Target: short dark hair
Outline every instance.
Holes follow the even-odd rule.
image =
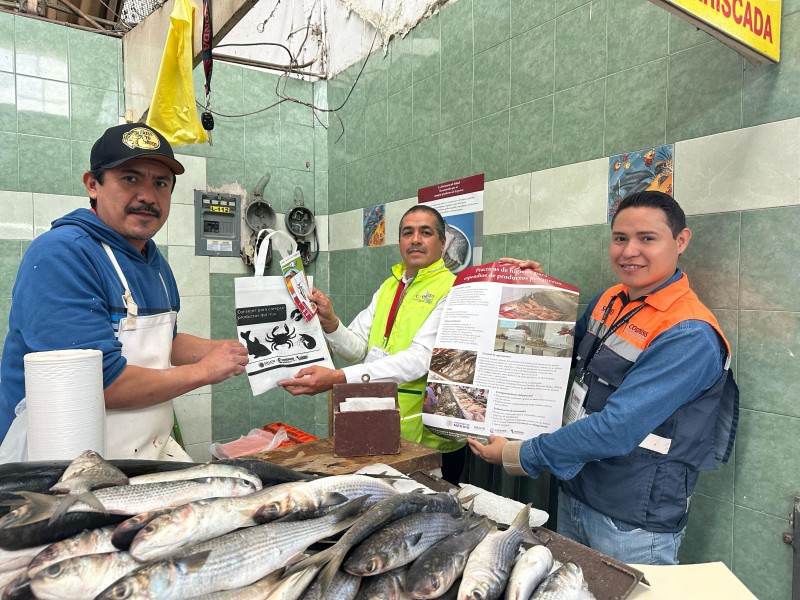
[[[443,243],[445,239],[445,233],[446,227],[445,222],[441,214],[435,209],[424,204],[418,204],[413,206],[404,213],[401,219],[399,229],[399,236],[402,232],[402,224],[405,217],[413,212],[419,211],[423,211],[434,216],[435,220],[435,227],[439,238]]]
[[[100,185],[104,185],[104,180],[107,169],[102,167],[97,169],[88,171],[92,176]],[[97,203],[96,199],[90,198],[90,207],[96,210]],[[172,190],[173,192],[177,181],[177,177],[173,172],[173,177]]]
[[[657,191],[644,191],[631,194],[625,197],[620,203],[611,222],[612,228],[617,215],[625,209],[633,207],[647,207],[659,209],[664,212],[666,222],[672,233],[674,240],[682,230],[686,228],[686,217],[684,211],[677,202],[669,195],[663,192]]]

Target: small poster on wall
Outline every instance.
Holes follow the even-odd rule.
[[[608,222],[610,223],[621,200],[631,193],[649,190],[656,190],[673,195],[673,165],[674,145],[665,145],[612,156],[609,160],[609,169]]]
[[[473,265],[482,264],[483,213],[484,173],[418,189],[418,203],[424,203],[440,212],[446,223],[445,243],[442,257],[447,267],[455,274]]]
[[[382,204],[374,206],[366,207],[363,210],[363,247],[381,246],[385,246],[385,205]]]

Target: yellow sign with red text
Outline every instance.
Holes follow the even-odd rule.
[[[679,15],[712,34],[721,34],[728,38],[724,42],[738,50],[749,59],[765,62],[764,58],[771,62],[780,62],[781,0],[650,0],[654,3],[662,6]]]

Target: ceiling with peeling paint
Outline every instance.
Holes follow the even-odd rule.
[[[331,77],[367,55],[371,49],[387,45],[392,38],[405,35],[421,20],[439,10],[447,0],[261,0],[230,32],[215,49],[215,55],[234,57],[260,63],[275,65],[294,64],[298,70],[310,77],[325,78]],[[266,42],[285,46],[268,46]],[[230,44],[249,44],[236,46]]]

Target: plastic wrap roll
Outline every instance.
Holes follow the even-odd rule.
[[[105,413],[103,387],[102,354],[99,350],[60,350],[56,351],[32,353],[25,355],[24,362],[28,427],[28,460],[73,460],[85,450],[92,449],[105,456],[106,448]]]

